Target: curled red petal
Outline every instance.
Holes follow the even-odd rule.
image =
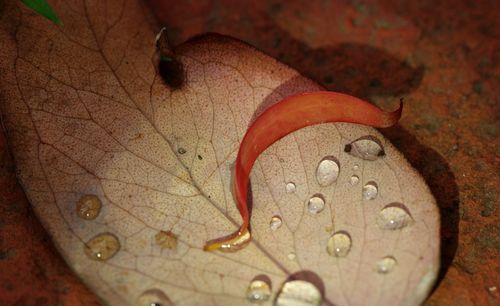
[[[331,122],[347,122],[366,125],[379,128],[389,127],[395,124],[401,116],[403,104],[401,102],[398,109],[392,112],[385,112],[373,105],[360,99],[344,94],[325,91],[320,91],[300,94],[288,97],[268,108],[251,124],[241,142],[235,165],[235,175],[233,183],[233,191],[243,222],[239,230],[231,235],[207,243],[204,248],[206,251],[219,249],[230,250],[233,246],[235,250],[240,249],[251,241],[248,228],[250,219],[247,200],[248,192],[249,176],[255,161],[261,153],[274,143],[285,136],[301,128],[317,124]],[[242,237],[247,237],[243,242]]]

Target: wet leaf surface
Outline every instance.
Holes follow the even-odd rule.
[[[201,250],[205,241],[237,229],[239,215],[231,193],[231,168],[241,139],[251,121],[266,107],[288,95],[321,88],[296,72],[240,42],[216,35],[206,36],[184,44],[176,50],[186,73],[182,88],[170,90],[157,74],[158,55],[153,42],[157,28],[140,2],[105,1],[61,6],[60,12],[72,12],[64,29],[42,25],[42,20],[9,4],[3,17],[1,39],[6,42],[2,54],[2,107],[7,130],[19,171],[19,178],[36,212],[68,264],[92,290],[110,304],[133,303],[151,290],[178,305],[232,305],[245,303],[250,282],[259,274],[269,278],[274,298],[286,280],[297,279],[312,283],[327,304],[358,305],[374,300],[376,304],[419,304],[426,295],[437,272],[439,252],[439,216],[434,200],[422,179],[382,135],[370,128],[349,124],[326,124],[304,128],[278,141],[259,157],[252,174],[252,243],[237,253],[208,253]],[[365,136],[375,137],[386,153],[375,160],[364,160],[344,152],[345,146]],[[387,230],[379,222],[400,222],[390,214],[379,215],[387,205],[398,202],[411,214],[411,223],[405,219],[404,226]],[[334,182],[325,185],[317,181],[317,166],[323,159],[332,155],[340,168]],[[98,196],[102,206],[94,219],[79,217],[78,202],[87,195]],[[351,244],[346,252],[344,239],[339,250],[327,251],[330,237],[339,231],[348,233]],[[163,247],[155,241],[162,230],[177,238],[175,247]],[[376,181],[377,197],[363,198],[363,185]],[[385,273],[378,273],[383,258],[393,258],[398,261]],[[277,214],[283,224],[274,231],[269,224]],[[350,184],[353,174],[358,177],[360,184]]]

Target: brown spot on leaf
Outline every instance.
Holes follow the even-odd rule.
[[[176,249],[177,245],[177,236],[172,233],[173,232],[167,231],[159,231],[155,236],[155,240],[156,244],[163,248],[174,250]]]

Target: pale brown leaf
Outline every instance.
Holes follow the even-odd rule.
[[[25,9],[9,2],[2,14],[0,37],[1,98],[6,127],[19,171],[19,178],[36,212],[67,262],[91,289],[111,305],[125,305],[159,296],[176,305],[242,305],[246,303],[246,291],[252,279],[258,277],[270,280],[273,297],[266,304],[271,305],[284,282],[291,277],[312,282],[323,295],[325,305],[418,305],[425,298],[436,276],[439,254],[439,216],[435,202],[423,180],[381,134],[370,128],[349,124],[323,124],[302,129],[277,142],[259,158],[252,172],[252,230],[254,241],[244,249],[236,253],[203,252],[205,241],[231,233],[241,221],[231,193],[231,170],[241,138],[249,124],[265,107],[289,95],[321,88],[291,69],[240,42],[216,35],[210,35],[185,44],[177,50],[186,72],[186,81],[180,90],[171,91],[156,73],[158,58],[154,41],[158,29],[140,1],[80,1],[53,4],[65,25],[61,29]],[[376,137],[386,153],[370,161],[344,152],[345,145],[365,136]],[[380,211],[389,204],[392,210],[402,203],[411,216],[400,230],[383,229],[381,225],[394,212],[380,216]],[[329,238],[336,231],[346,232],[353,242],[345,257],[333,257],[327,250]],[[339,164],[339,174],[330,185],[332,175],[318,184],[316,168],[325,157],[333,157]],[[82,217],[81,197],[96,195],[103,205],[95,219]],[[325,208],[316,215],[308,212],[308,201],[317,193],[325,200]],[[374,181],[379,191],[373,200],[363,199],[363,185]],[[377,273],[386,255],[398,261],[390,273]],[[273,215],[282,218],[282,225],[273,231],[270,224]],[[116,248],[116,238],[121,248],[115,253],[96,253],[95,249]],[[294,189],[285,187],[290,181],[296,185]],[[353,174],[360,179],[354,185]]]

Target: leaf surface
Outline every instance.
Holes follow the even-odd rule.
[[[273,298],[287,279],[296,278],[310,281],[322,292],[326,305],[418,305],[426,296],[436,275],[439,255],[439,217],[434,200],[423,180],[386,139],[374,129],[354,124],[322,124],[301,129],[276,142],[258,158],[251,175],[253,242],[236,253],[203,252],[204,241],[235,231],[241,219],[231,192],[231,172],[240,141],[249,125],[265,108],[290,95],[322,88],[273,59],[240,42],[217,35],[207,35],[184,44],[176,50],[186,74],[182,89],[170,90],[156,73],[159,60],[154,44],[157,28],[142,2],[109,0],[60,3],[54,7],[68,22],[63,29],[46,24],[9,3],[2,16],[0,36],[3,46],[0,53],[2,113],[19,171],[19,178],[36,212],[67,262],[93,291],[111,305],[131,304],[149,298],[141,294],[162,291],[174,305],[240,305],[246,303],[246,291],[252,279],[265,276],[271,284]],[[345,152],[346,145],[363,150],[365,143],[355,146],[353,141],[375,138],[386,155],[371,161]],[[394,209],[393,203],[403,204],[410,217],[401,229],[384,229],[380,222],[398,219],[381,213],[385,206]],[[347,234],[353,242],[345,257],[332,256],[327,250],[330,237],[340,231]],[[96,218],[91,220],[78,216],[79,200],[90,195],[97,197],[102,206]],[[334,181],[326,186],[317,174],[317,167],[326,157],[338,163],[339,171]],[[391,273],[377,273],[380,261],[389,255],[398,261]],[[318,195],[324,200],[325,207],[316,214],[310,213],[309,200]],[[377,196],[366,201],[362,188],[369,182],[376,182]],[[281,217],[282,225],[274,231],[270,225],[272,216]],[[293,193],[285,186],[294,183]],[[360,182],[352,184],[353,174]]]

